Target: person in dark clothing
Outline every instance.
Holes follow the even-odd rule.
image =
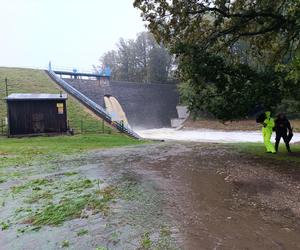
[[[285,142],[286,148],[288,152],[291,152],[289,143],[293,135],[292,129],[289,121],[283,113],[280,113],[275,121],[276,140],[275,147],[276,153],[278,150],[279,143],[282,137],[284,141]],[[287,133],[288,132],[290,133]]]

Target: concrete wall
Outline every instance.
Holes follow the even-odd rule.
[[[150,128],[171,127],[171,119],[177,117],[177,113],[176,106],[179,100],[179,94],[177,91],[176,85],[166,84],[144,84],[125,82],[119,82],[111,81],[109,86],[104,86],[95,80],[64,79],[73,86],[95,102],[104,107],[103,95],[108,94],[115,96],[124,109],[130,124],[133,128]]]
[[[178,117],[178,118],[182,119],[186,119],[189,115],[189,112],[187,106],[183,106],[179,105],[175,108],[177,109]]]

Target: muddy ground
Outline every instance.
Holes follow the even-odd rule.
[[[267,159],[263,159],[239,153],[231,145],[196,143],[169,142],[114,149],[92,151],[85,154],[71,156],[42,164],[16,167],[18,171],[26,174],[0,184],[2,204],[0,215],[2,222],[2,231],[0,231],[0,249],[110,249],[300,249],[300,168],[292,163],[274,163]],[[80,215],[56,225],[41,224],[33,225],[34,221],[32,214],[36,214],[47,206],[47,202],[61,202],[61,195],[80,195],[75,192],[96,192],[106,187],[112,187],[116,190],[106,209],[98,212],[84,208]],[[39,182],[38,192],[45,190],[52,194],[51,200],[28,203],[28,197],[33,194],[38,186],[30,187],[26,185],[36,179],[49,181]],[[89,188],[73,190],[71,194],[68,188],[54,189],[59,184],[82,180],[91,180]],[[7,172],[13,172],[16,168],[6,168]]]
[[[250,120],[241,120],[231,121],[221,122],[217,120],[207,119],[198,119],[194,120],[190,117],[183,125],[181,129],[183,130],[198,129],[211,129],[227,131],[252,131],[261,130],[261,125],[257,124],[255,120],[254,119]],[[295,120],[291,120],[291,124],[294,129],[294,132],[300,132],[300,120],[298,119],[293,119]]]

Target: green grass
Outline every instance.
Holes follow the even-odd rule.
[[[87,150],[105,148],[117,147],[129,145],[134,145],[144,143],[143,141],[136,140],[120,134],[87,134],[83,135],[67,136],[45,137],[17,138],[0,138],[0,155],[1,159],[0,164],[0,173],[1,171],[1,167],[12,166],[30,165],[40,161],[58,159],[63,156],[86,151]]]
[[[263,143],[238,143],[234,144],[230,144],[239,152],[259,157],[263,159],[268,159],[272,161],[276,160],[277,161],[282,161],[300,163],[300,145],[298,144],[291,144],[291,149],[293,153],[291,153],[291,154],[287,152],[284,144],[282,142],[280,145],[279,152],[276,154],[267,154],[264,146]]]
[[[117,196],[116,188],[112,186],[107,186],[101,189],[97,184],[99,180],[95,179],[94,180],[76,176],[72,176],[66,177],[62,175],[57,175],[50,179],[36,179],[29,181],[21,185],[12,187],[14,199],[19,199],[24,202],[22,206],[15,211],[17,221],[23,221],[23,223],[33,226],[33,228],[39,228],[45,225],[50,225],[55,226],[60,225],[64,222],[76,218],[88,218],[90,211],[92,214],[99,213],[105,215],[109,212],[110,204]],[[27,208],[23,206],[27,204]]]
[[[46,191],[41,190],[41,191],[34,192],[28,197],[24,200],[25,203],[30,204],[34,204],[41,201],[41,200],[45,201],[43,200],[49,200],[53,199],[53,195],[51,191],[48,190]]]
[[[37,191],[41,190],[41,186],[50,185],[52,181],[47,179],[35,179],[23,185],[15,186],[12,187],[13,194],[14,193],[19,193],[26,189],[31,188],[33,190]]]
[[[77,232],[77,236],[82,236],[88,234],[88,230],[83,228],[81,229]]]
[[[4,101],[5,95],[5,89],[4,80],[7,76],[8,82],[8,90],[9,94],[14,93],[58,93],[63,90],[52,81],[44,71],[40,70],[31,69],[15,68],[10,68],[0,67],[0,119],[6,118],[6,102]],[[71,127],[75,128],[75,132],[78,131],[81,126],[81,122],[82,120],[85,127],[90,127],[89,132],[98,131],[102,129],[101,121],[95,116],[91,115],[91,113],[87,112],[86,108],[82,105],[75,99],[72,96],[68,95],[67,108],[67,112],[68,118]],[[110,128],[106,127],[106,130],[110,130]]]
[[[64,240],[61,245],[62,248],[68,248],[70,244],[68,240]]]
[[[42,210],[35,213],[29,220],[33,226],[54,225],[60,225],[65,221],[80,217],[83,209],[87,209],[92,210],[96,212],[106,212],[108,209],[108,203],[109,201],[101,199],[95,195],[84,195],[79,197],[61,200],[59,204],[52,204],[45,206]]]

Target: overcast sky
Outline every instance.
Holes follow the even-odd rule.
[[[0,0],[0,66],[37,67],[46,67],[50,59],[53,65],[71,67],[90,68],[92,64],[97,63],[100,56],[105,52],[115,48],[116,43],[121,36],[126,39],[135,38],[137,33],[145,30],[139,10],[133,8],[133,0]]]

